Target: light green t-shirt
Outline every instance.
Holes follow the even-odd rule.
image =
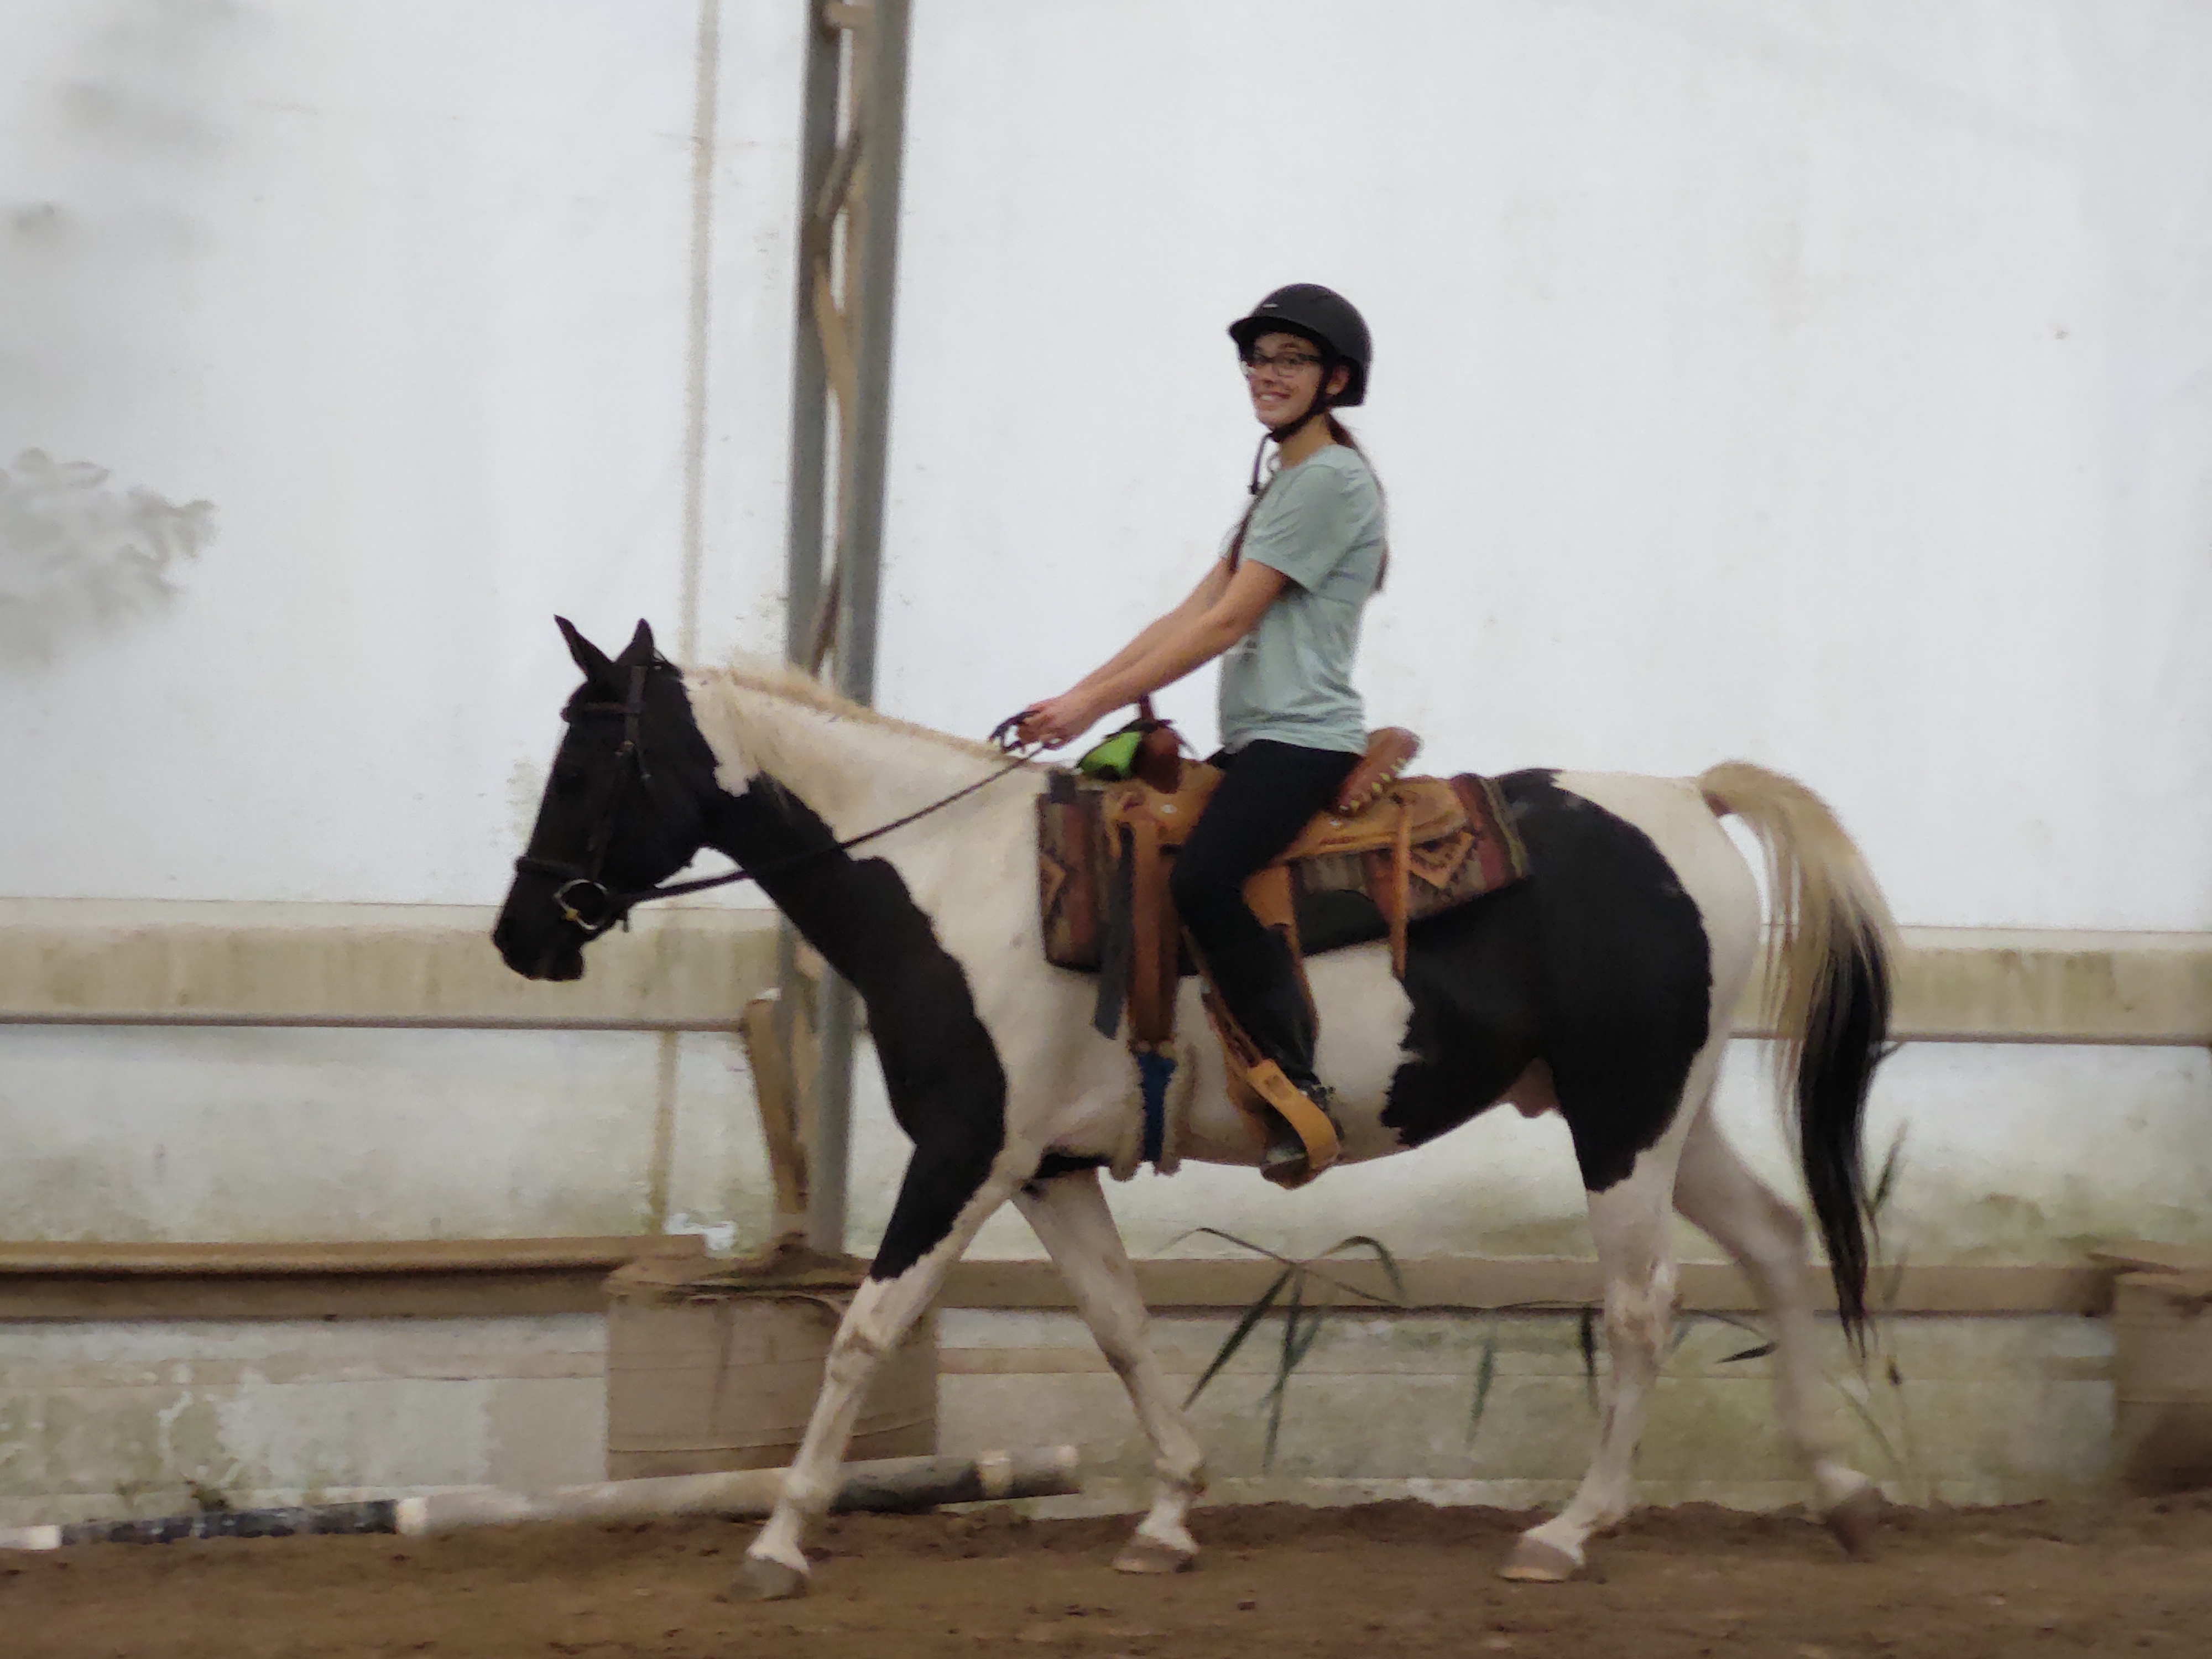
[[[1219,688],[1219,726],[1223,747],[1233,752],[1258,738],[1316,749],[1362,753],[1367,742],[1364,705],[1351,680],[1364,606],[1377,583],[1385,543],[1382,498],[1376,478],[1357,450],[1333,444],[1273,476],[1253,513],[1241,556],[1279,571],[1289,581],[1250,633],[1224,657]]]

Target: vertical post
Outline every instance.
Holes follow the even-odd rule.
[[[817,222],[816,209],[836,157],[841,42],[839,32],[828,23],[817,0],[805,0],[808,24],[799,150],[789,484],[787,507],[786,655],[793,663],[806,663],[822,584],[826,474],[827,372],[823,345],[815,321],[814,284],[818,264],[826,262],[830,228]]]
[[[677,659],[690,664],[696,659],[703,565],[703,523],[708,418],[708,362],[712,343],[713,207],[717,155],[720,0],[700,0],[696,53],[685,407],[681,572]]]
[[[872,702],[875,683],[881,549],[890,404],[898,222],[909,21],[909,0],[873,0],[860,116],[866,141],[856,291],[848,311],[855,326],[856,407],[851,413],[851,441],[845,450],[848,476],[841,483],[848,513],[842,611],[836,639],[838,688],[860,702]]]
[[[851,698],[870,703],[874,694],[909,9],[908,0],[810,0],[805,112],[802,118],[798,280],[796,295],[786,644],[789,659],[817,672],[826,647],[834,651],[836,686]],[[808,1241],[817,1251],[842,1255],[845,1243],[853,1053],[860,1013],[851,988],[827,972],[817,987],[804,971],[797,942],[787,927],[780,948],[780,1033],[787,1043],[818,1029],[821,1048],[805,1117],[809,1139]],[[825,479],[832,389],[838,439],[833,558],[824,582]],[[842,90],[849,109],[842,146],[836,118]]]
[[[785,655],[793,663],[808,666],[823,583],[828,408],[828,364],[814,310],[817,274],[829,265],[834,227],[816,211],[836,161],[842,35],[828,21],[818,0],[804,0],[807,22],[799,149],[787,550]],[[795,1077],[800,1074],[797,1045],[816,1042],[823,1024],[816,1006],[816,982],[800,969],[798,937],[787,920],[780,926],[775,1038]],[[817,1086],[794,1089],[798,1132],[809,1143],[810,1164],[817,1170],[820,1147],[813,1144],[823,1056],[817,1050],[811,1072]],[[807,1218],[810,1243],[832,1255],[842,1251],[842,1202],[834,1239],[818,1237],[810,1181]]]

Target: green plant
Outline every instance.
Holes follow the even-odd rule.
[[[1185,1407],[1194,1403],[1277,1305],[1283,1305],[1285,1319],[1273,1378],[1263,1401],[1268,1413],[1262,1468],[1273,1468],[1290,1378],[1313,1348],[1334,1300],[1313,1301],[1308,1291],[1312,1284],[1383,1307],[1406,1307],[1405,1286],[1393,1255],[1380,1241],[1364,1234],[1348,1237],[1312,1259],[1295,1260],[1219,1229],[1202,1226],[1178,1237],[1208,1235],[1276,1262],[1280,1268],[1262,1294],[1247,1309],[1190,1391]],[[1869,1321],[1871,1340],[1854,1359],[1859,1393],[1846,1386],[1853,1378],[1828,1374],[1825,1378],[1868,1431],[1900,1482],[1929,1495],[1899,1364],[1889,1340],[1890,1323],[1903,1281],[1904,1259],[1886,1260],[1881,1246],[1881,1223],[1904,1170],[1905,1126],[1893,1134],[1868,1200],[1868,1214],[1874,1229],[1875,1295]],[[1528,1303],[1487,1309],[1463,1444],[1471,1450],[1494,1391],[1499,1353],[1499,1317],[1505,1313],[1574,1312],[1588,1404],[1594,1413],[1598,1409],[1597,1328],[1601,1310],[1595,1304]],[[1666,1352],[1672,1358],[1701,1321],[1727,1326],[1757,1340],[1712,1364],[1729,1366],[1769,1357],[1778,1346],[1761,1324],[1734,1314],[1700,1310],[1678,1318]],[[1320,1265],[1354,1249],[1372,1251],[1388,1277],[1393,1294],[1381,1295],[1324,1271]],[[1875,1409],[1876,1359],[1898,1429],[1893,1439]]]
[[[1264,1292],[1245,1311],[1194,1384],[1184,1403],[1192,1406],[1279,1303],[1284,1306],[1285,1320],[1274,1376],[1262,1402],[1268,1413],[1261,1468],[1272,1469],[1279,1442],[1289,1380],[1312,1349],[1328,1316],[1335,1309],[1333,1293],[1346,1294],[1378,1306],[1403,1309],[1407,1304],[1404,1283],[1393,1255],[1380,1241],[1364,1234],[1347,1237],[1312,1259],[1295,1260],[1218,1229],[1203,1226],[1182,1236],[1208,1235],[1279,1264],[1280,1269]],[[1382,1296],[1325,1271],[1320,1265],[1355,1249],[1371,1251],[1389,1279],[1391,1293]],[[1311,1292],[1317,1286],[1323,1293],[1317,1300]]]

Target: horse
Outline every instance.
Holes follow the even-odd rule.
[[[1204,1486],[1204,1452],[1149,1340],[1147,1309],[1099,1181],[1141,1111],[1128,1054],[1092,1028],[1093,982],[1045,961],[1037,902],[1036,805],[1047,768],[853,704],[795,672],[758,665],[683,669],[661,659],[646,623],[614,659],[558,620],[581,674],[536,820],[493,933],[506,963],[535,980],[579,978],[585,946],[707,848],[734,860],[862,1000],[894,1117],[914,1146],[883,1240],[836,1336],[805,1438],[744,1570],[762,1597],[804,1593],[805,1529],[825,1512],[870,1375],[932,1301],[985,1219],[1011,1201],[1031,1224],[1128,1395],[1154,1454],[1151,1506],[1113,1565],[1127,1572],[1176,1571],[1197,1558],[1188,1514]],[[1860,1140],[1866,1093],[1885,1049],[1895,934],[1881,891],[1832,811],[1804,785],[1753,764],[1729,762],[1692,779],[1528,769],[1498,780],[1528,855],[1526,879],[1411,927],[1402,979],[1379,942],[1318,956],[1308,964],[1347,1160],[1412,1151],[1505,1101],[1530,1116],[1557,1110],[1570,1131],[1604,1282],[1602,1325],[1609,1358],[1594,1458],[1567,1506],[1521,1534],[1500,1571],[1518,1581],[1562,1582],[1584,1570],[1589,1540],[1627,1515],[1644,1413],[1667,1348],[1677,1297],[1669,1207],[1711,1236],[1746,1273],[1771,1325],[1778,1420],[1819,1516],[1856,1554],[1882,1502],[1872,1480],[1842,1461],[1832,1413],[1820,1408],[1805,1222],[1745,1167],[1710,1108],[1734,1012],[1762,959],[1759,887],[1721,819],[1747,825],[1765,853],[1775,940],[1765,969],[1780,1078],[1845,1334],[1863,1346],[1870,1221]],[[1261,1143],[1228,1095],[1218,1048],[1200,1043],[1182,1136],[1185,1158],[1256,1166]],[[1204,1030],[1195,985],[1184,982],[1180,1029]]]

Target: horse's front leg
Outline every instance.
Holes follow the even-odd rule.
[[[825,1513],[837,1490],[845,1449],[876,1368],[938,1296],[951,1266],[958,1260],[985,1220],[1007,1200],[1030,1169],[1006,1170],[1003,1155],[977,1177],[971,1147],[919,1146],[909,1162],[886,1234],[868,1278],[854,1296],[832,1345],[811,1421],[771,1516],[746,1553],[745,1578],[755,1595],[771,1600],[805,1593],[808,1571],[803,1540],[808,1525]]]
[[[1097,1345],[1127,1387],[1133,1408],[1153,1447],[1155,1482],[1152,1508],[1114,1563],[1123,1572],[1162,1572],[1191,1566],[1198,1549],[1187,1528],[1188,1511],[1204,1486],[1203,1449],[1151,1346],[1148,1314],[1125,1247],[1094,1169],[1030,1183],[1018,1193],[1015,1201],[1055,1262]]]

